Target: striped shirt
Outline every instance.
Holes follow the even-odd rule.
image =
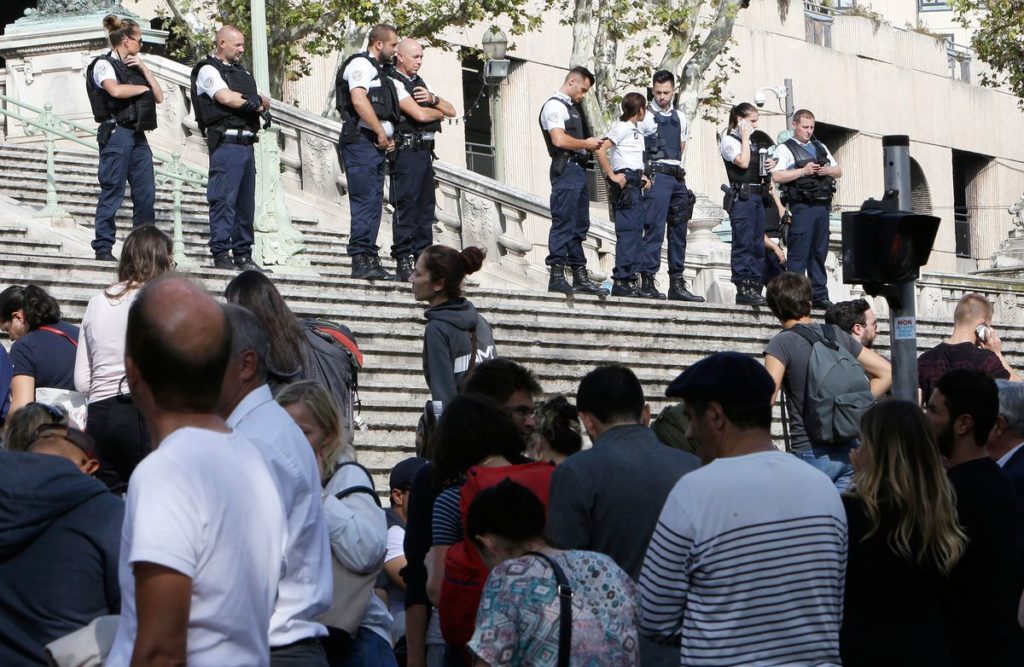
[[[838,641],[842,612],[847,552],[847,526],[839,495],[827,476],[789,454],[775,451],[719,459],[681,479],[667,498],[651,541],[640,576],[641,633],[659,641],[681,643],[681,665],[840,665]]]

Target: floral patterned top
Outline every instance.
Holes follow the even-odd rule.
[[[547,562],[535,556],[525,556],[502,563],[491,571],[484,588],[476,622],[476,629],[468,647],[491,666],[556,667],[558,658],[560,606],[554,573]],[[573,624],[571,666],[576,667],[627,667],[639,665],[638,620],[637,594],[633,580],[609,557],[600,553],[585,551],[558,552],[553,558],[563,570],[573,590],[572,620]]]

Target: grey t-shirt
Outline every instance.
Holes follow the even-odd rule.
[[[792,329],[786,329],[774,336],[763,352],[777,359],[786,367],[782,385],[787,403],[787,412],[789,420],[790,442],[793,451],[801,451],[809,449],[812,444],[806,433],[803,422],[803,403],[806,390],[806,380],[812,344]],[[857,359],[863,349],[862,345],[841,329],[834,327],[837,343]],[[804,327],[822,336],[822,325],[815,323],[799,324],[795,327]]]

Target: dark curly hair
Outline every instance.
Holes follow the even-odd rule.
[[[9,287],[0,293],[0,321],[6,322],[12,318],[13,313],[21,310],[30,331],[37,329],[38,327],[56,323],[61,320],[62,315],[58,302],[43,289],[35,285],[19,286],[14,285]]]

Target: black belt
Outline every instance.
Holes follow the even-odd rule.
[[[244,136],[236,134],[224,134],[221,139],[221,143],[245,145],[250,146],[256,144],[257,138],[255,135],[249,136]]]
[[[760,195],[766,191],[764,185],[759,183],[730,183],[732,188],[738,191],[744,189],[750,194]]]
[[[433,151],[435,146],[435,139],[425,139],[422,133],[401,134],[401,140],[400,147],[410,150],[416,150]]]
[[[664,164],[656,161],[652,166],[652,170],[657,173],[671,175],[681,180],[685,180],[685,169],[680,165],[676,165]]]
[[[578,153],[571,153],[569,160],[575,163],[586,169],[589,163],[589,159],[587,155]]]

